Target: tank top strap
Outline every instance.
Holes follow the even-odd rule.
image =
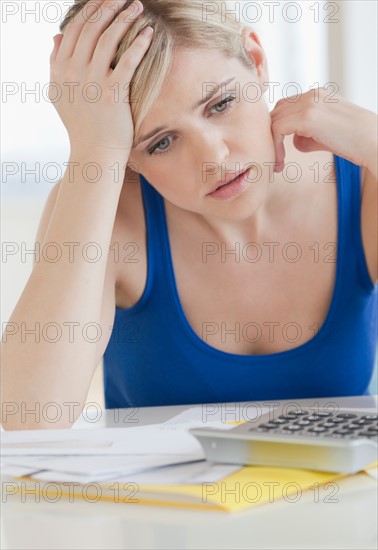
[[[147,285],[150,290],[153,286],[155,296],[159,296],[159,301],[170,299],[171,293],[169,289],[169,283],[170,279],[168,275],[169,271],[167,264],[167,259],[166,250],[168,245],[166,241],[167,237],[165,221],[165,212],[163,198],[145,178],[140,174],[141,185],[146,227],[147,255]]]
[[[356,271],[356,281],[359,287],[368,293],[375,289],[368,270],[362,238],[361,225],[361,167],[341,157],[335,155],[336,167],[336,173],[339,183],[339,188],[344,216],[339,217],[338,235],[343,237],[345,245],[343,252],[349,257],[343,265],[354,264]]]

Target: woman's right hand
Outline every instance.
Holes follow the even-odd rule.
[[[134,130],[129,100],[129,86],[134,73],[143,58],[151,43],[153,33],[149,36],[146,29],[138,35],[132,44],[122,56],[116,68],[112,70],[110,66],[121,40],[132,24],[143,11],[143,5],[137,0],[126,10],[119,13],[119,9],[125,4],[127,0],[106,0],[101,3],[89,3],[84,15],[82,10],[69,22],[63,33],[54,37],[54,48],[50,58],[51,81],[49,91],[49,98],[53,103],[69,134],[71,149],[76,147],[100,150],[123,150],[128,159],[134,138]],[[117,17],[109,27],[117,9]]]

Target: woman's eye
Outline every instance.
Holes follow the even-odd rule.
[[[157,149],[165,142],[169,140],[167,139],[171,136],[166,136],[150,149],[148,152],[151,156],[153,154],[155,150],[158,150],[160,155],[166,152],[166,150],[169,150],[169,148],[167,149]],[[169,146],[169,143],[168,144]]]
[[[157,151],[156,155],[159,155],[170,152],[172,148],[168,139],[173,137],[169,135],[162,139],[150,149],[148,150],[148,154],[152,156]],[[220,111],[216,110],[215,113],[219,114],[223,114],[227,112],[232,106],[235,100],[235,96],[230,96],[219,102],[210,109],[210,111],[218,108],[222,109]],[[160,147],[166,142],[168,142],[168,147],[161,149]]]
[[[212,109],[214,109],[218,107],[226,107],[226,109],[224,109],[221,111],[220,111],[222,113],[227,111],[230,107],[232,102],[236,99],[235,98],[234,96],[231,96],[224,99],[224,100],[216,104]],[[220,112],[218,111],[216,111],[216,112]],[[228,105],[229,103],[230,105]]]

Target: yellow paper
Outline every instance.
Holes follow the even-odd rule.
[[[299,501],[304,491],[308,490],[319,491],[323,484],[346,476],[343,474],[322,472],[300,469],[252,466],[245,466],[238,471],[218,482],[205,483],[194,485],[139,485],[132,498],[125,498],[121,491],[118,496],[118,500],[114,499],[114,484],[97,483],[103,489],[101,500],[112,502],[136,503],[154,505],[208,509],[221,511],[234,512],[282,499],[292,502]],[[73,496],[68,493],[65,484],[53,483],[54,486],[60,485],[62,497]],[[49,489],[39,482],[45,496],[49,496]],[[80,491],[75,491],[75,498],[83,498]],[[36,481],[31,478],[23,477],[22,480],[31,482]],[[52,496],[56,496],[56,489],[52,488]],[[86,491],[86,501],[91,495]],[[109,487],[113,488],[109,493]],[[107,490],[109,494],[104,494]]]
[[[198,485],[176,486],[144,486],[140,489],[148,492],[152,490],[161,493],[167,492],[197,497],[202,506],[213,505],[225,511],[238,511],[284,498],[293,502],[300,499],[303,492],[312,487],[314,491],[319,489],[320,485],[346,476],[344,474],[299,469],[253,466],[246,466],[221,481]]]

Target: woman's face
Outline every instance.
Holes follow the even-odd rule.
[[[229,59],[216,51],[185,49],[176,52],[172,69],[157,100],[142,124],[138,138],[129,158],[133,170],[143,175],[166,200],[179,207],[205,216],[237,221],[250,217],[266,198],[275,160],[270,114],[263,95],[266,88],[263,84],[267,75],[263,70],[260,75],[254,70],[245,68],[237,58]],[[248,185],[241,193],[226,200],[217,200],[209,195],[219,181],[224,182],[253,165],[248,178]],[[229,83],[218,89],[213,97],[200,106],[193,108],[196,103],[205,98],[208,92],[217,90],[216,86],[231,79]],[[142,142],[138,142],[159,127],[167,127]]]

